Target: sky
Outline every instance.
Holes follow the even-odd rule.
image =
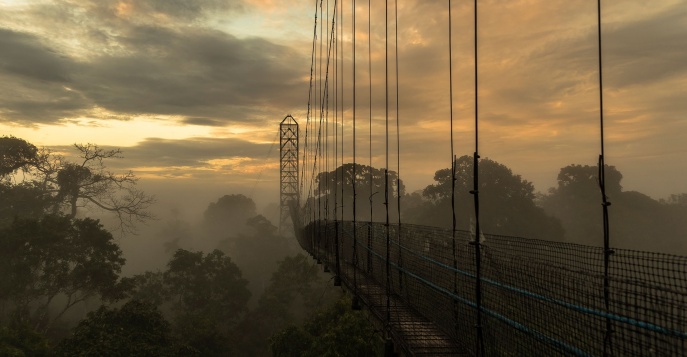
[[[66,154],[74,142],[121,148],[125,158],[110,164],[113,170],[133,170],[140,178],[141,187],[158,196],[159,207],[204,206],[224,194],[245,193],[263,206],[279,200],[279,174],[277,134],[279,122],[290,113],[301,123],[301,136],[306,128],[316,2],[300,0],[0,0],[0,135],[12,135]],[[600,152],[596,0],[480,0],[479,5],[478,48],[479,154],[508,166],[542,192],[555,185],[559,169],[570,164],[594,165]],[[452,78],[455,155],[474,152],[474,42],[472,1],[452,1],[452,77],[449,71],[448,1],[398,0],[398,39],[395,35],[394,1],[389,1],[388,37],[385,43],[385,1],[356,1],[356,106],[358,162],[370,164],[369,147],[373,146],[372,166],[385,167],[386,82],[390,89],[391,170],[399,170],[410,192],[430,185],[435,171],[450,166],[450,86]],[[623,187],[659,198],[687,191],[687,47],[687,4],[682,0],[602,1],[604,108],[606,162],[623,172]],[[345,141],[351,139],[353,89],[352,0],[343,1],[342,66],[341,82]],[[332,18],[334,0],[323,0],[323,16]],[[400,125],[400,150],[395,135],[397,117]],[[343,151],[347,161],[351,161],[350,141]],[[400,152],[400,168],[395,165]]]

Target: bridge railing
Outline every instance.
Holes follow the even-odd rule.
[[[603,248],[486,234],[481,249],[482,337],[486,355],[541,356],[561,355],[596,356],[687,356],[687,257],[617,249],[611,258],[609,274],[610,285],[608,303],[604,297]],[[356,269],[357,274],[365,274],[413,309],[428,318],[465,348],[476,355],[477,349],[475,286],[476,278],[474,237],[467,231],[456,232],[455,253],[457,265],[453,266],[453,246],[451,230],[413,225],[385,225],[380,223],[315,221],[306,226],[297,238],[303,248],[326,263],[335,274],[335,262],[337,251],[342,269]],[[389,239],[389,281],[387,285],[387,228]]]

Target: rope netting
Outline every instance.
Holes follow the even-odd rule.
[[[596,356],[604,354],[604,340],[610,338],[606,345],[614,346],[611,354],[621,356],[687,356],[687,257],[655,253],[616,249],[609,266],[608,281],[610,285],[607,310],[604,293],[604,248],[495,235],[484,234],[481,246],[481,305],[483,341],[486,355],[541,356],[561,355]],[[379,223],[345,221],[326,225],[313,223],[307,226],[299,240],[304,249],[334,267],[336,244],[314,243],[308,238],[314,236],[322,240],[340,236],[341,277],[345,285],[351,286],[353,263],[353,232],[357,231],[357,274],[359,281],[371,282],[390,293],[395,299],[432,322],[465,349],[477,355],[474,329],[477,319],[477,305],[474,293],[476,278],[474,233],[459,230],[455,234],[457,266],[453,267],[452,230],[413,225],[389,225],[391,241],[389,266],[391,279],[387,279],[386,225]],[[403,290],[393,282],[398,281],[400,273],[404,278]],[[613,331],[607,335],[607,320],[612,321]],[[392,326],[400,320],[392,314],[390,321]],[[454,304],[458,305],[456,319],[452,313]],[[368,231],[371,244],[367,245]],[[402,255],[403,265],[397,260]]]

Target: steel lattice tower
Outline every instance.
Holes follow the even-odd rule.
[[[291,205],[295,204],[299,208],[299,178],[298,174],[299,166],[299,131],[297,121],[289,114],[280,122],[280,227],[279,225],[280,233],[284,234],[286,227],[293,227],[293,223],[291,217]]]

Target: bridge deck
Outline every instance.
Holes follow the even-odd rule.
[[[472,356],[459,346],[456,341],[439,329],[431,321],[414,311],[400,300],[397,296],[391,295],[390,300],[390,334],[396,345],[405,356]],[[341,277],[343,285],[352,292],[356,294],[361,301],[379,321],[386,321],[387,307],[385,288],[371,277],[359,270],[357,276],[357,290],[353,283],[353,266],[349,264],[341,264]],[[331,270],[335,272],[333,264],[328,264]]]
[[[421,226],[387,226],[379,223],[338,221],[328,224],[314,222],[305,227],[298,239],[303,248],[323,261],[335,273],[335,260],[339,257],[341,282],[362,301],[394,340],[397,350],[408,356],[474,355],[481,351],[486,356],[514,355],[547,357],[553,355],[586,356],[639,356],[654,355],[687,357],[687,329],[685,322],[687,299],[687,257],[616,249],[605,279],[602,248],[485,234],[480,257],[479,278],[472,232],[456,232]],[[481,293],[480,306],[475,301],[476,290]],[[387,290],[391,302],[387,310]],[[477,335],[478,322],[482,333]]]

